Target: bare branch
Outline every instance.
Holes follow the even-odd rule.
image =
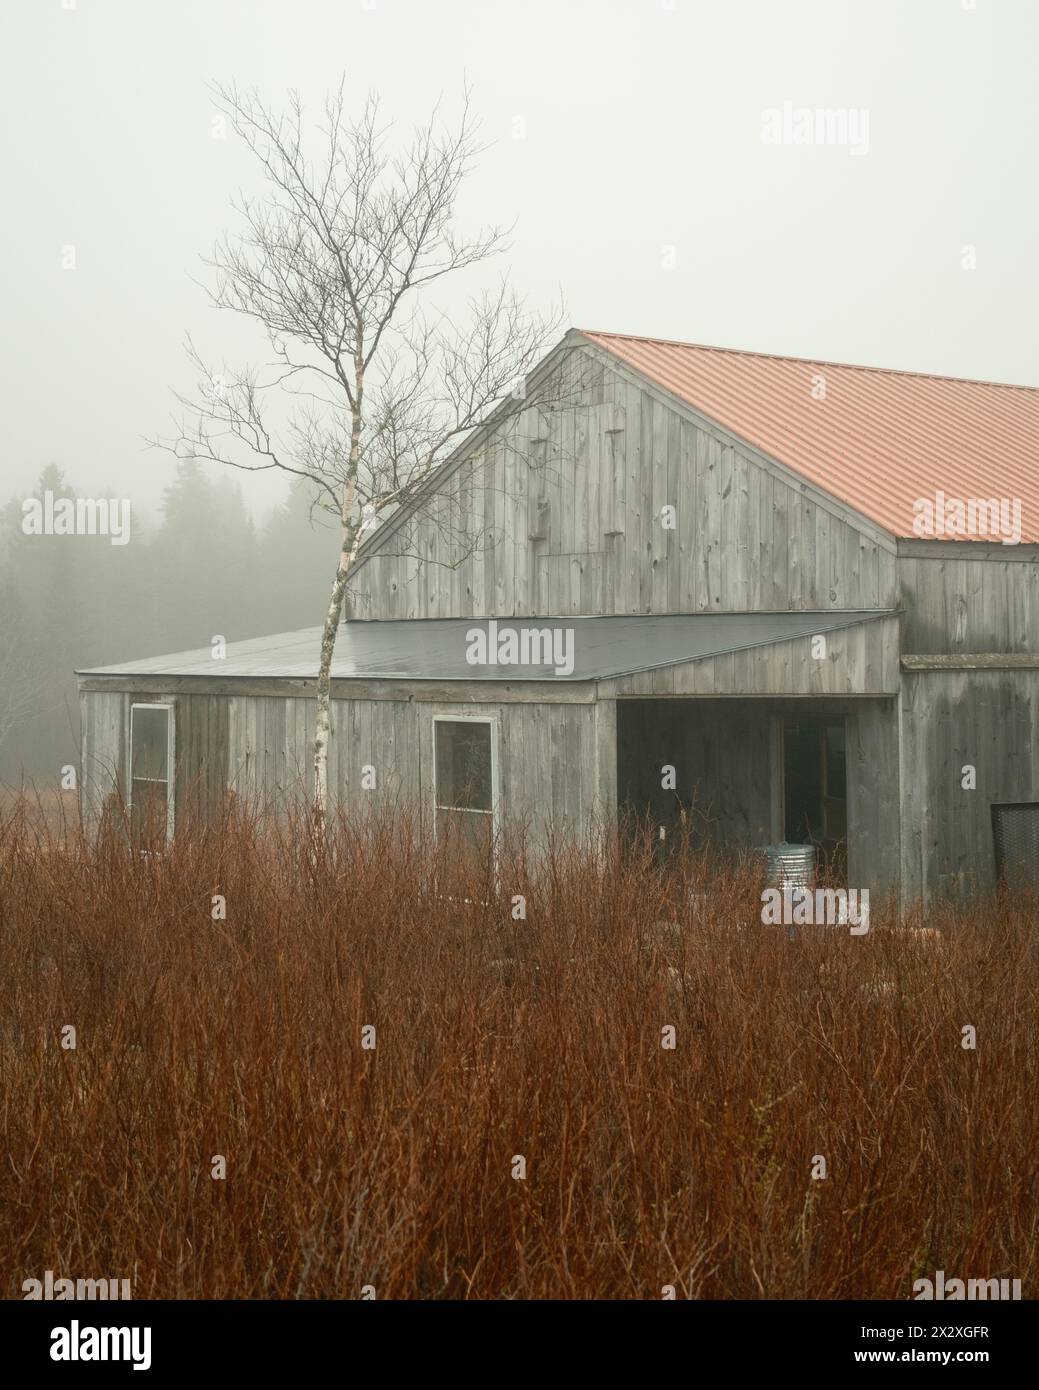
[[[363,540],[388,517],[397,518],[395,542],[410,534],[398,521],[405,512],[432,517],[460,559],[474,545],[493,543],[492,530],[435,493],[446,462],[492,410],[498,418],[525,408],[522,384],[561,325],[561,313],[545,319],[526,313],[503,277],[494,292],[475,298],[464,323],[453,323],[428,302],[429,291],[444,278],[482,264],[506,248],[505,231],[494,225],[463,235],[457,225],[458,196],[482,149],[467,89],[453,130],[438,111],[401,143],[371,96],[354,120],[347,116],[345,80],[329,97],[313,139],[296,93],[280,114],[266,107],[256,92],[215,86],[215,101],[254,156],[267,184],[263,199],[241,194],[233,201],[240,227],[218,241],[207,259],[210,303],[261,324],[274,358],[262,367],[212,370],[188,339],[188,357],[197,375],[195,391],[177,399],[183,413],[170,437],[150,441],[170,453],[249,471],[278,470],[313,484],[320,507],[339,518],[342,545],[326,617],[318,685],[319,709],[315,762],[321,803],[321,739],[327,743],[328,672],[348,578]]]

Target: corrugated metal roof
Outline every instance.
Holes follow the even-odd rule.
[[[803,476],[897,537],[913,537],[914,502],[943,492],[947,499],[1020,499],[1022,541],[1039,542],[1039,389],[753,353],[585,330],[583,335],[668,390],[735,435]],[[812,398],[813,377],[825,378],[825,399]]]
[[[799,637],[838,630],[885,613],[872,610],[830,610],[822,612],[770,612],[727,614],[606,616],[491,620],[474,619],[351,621],[342,625],[337,641],[332,670],[333,679],[450,680],[507,681],[604,679]],[[228,645],[224,659],[214,659],[209,648],[82,671],[79,675],[315,679],[322,631],[316,627]],[[523,632],[547,630],[563,635],[548,664],[470,664],[467,657],[475,630],[495,638],[494,649],[500,653],[507,634],[515,634],[522,653]],[[535,646],[532,652],[540,657],[548,652]]]

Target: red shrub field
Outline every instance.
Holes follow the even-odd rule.
[[[131,1279],[133,1298],[550,1299],[911,1298],[914,1279],[934,1275],[1020,1279],[1028,1299],[1039,1275],[1039,915],[1034,904],[1001,900],[902,919],[875,905],[869,931],[763,926],[757,873],[684,848],[661,867],[648,848],[561,844],[536,859],[503,845],[496,882],[449,872],[402,822],[339,822],[320,836],[305,823],[262,822],[230,809],[223,824],[179,834],[163,855],[137,855],[113,832],[94,843],[42,823],[17,799],[0,815],[0,1120],[4,1170],[0,1201],[5,1297],[22,1298],[22,1281],[44,1275]]]

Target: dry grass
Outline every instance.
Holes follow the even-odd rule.
[[[715,868],[685,852],[662,875],[648,852],[617,856],[562,849],[536,875],[508,853],[492,900],[475,882],[448,899],[433,892],[433,861],[398,824],[340,825],[321,848],[303,827],[261,827],[234,813],[210,832],[182,836],[165,856],[135,857],[113,836],[94,850],[70,834],[60,843],[19,803],[0,812],[0,1087],[5,1175],[0,1194],[6,1297],[48,1268],[68,1277],[132,1277],[134,1297],[356,1297],[370,1284],[381,1298],[658,1298],[667,1283],[683,1298],[907,1297],[920,1274],[1022,1278],[1026,1298],[1035,1293],[1039,1208],[1036,1032],[1039,976],[1035,909],[1007,903],[927,918],[940,937],[893,929],[875,910],[869,936],[761,926],[754,874]],[[227,922],[211,920],[212,894],[227,897]],[[527,921],[511,919],[512,894],[527,896]],[[977,1027],[977,1050],[960,1047],[963,1025]],[[59,1045],[64,1024],[77,1027],[75,1052]],[[813,1155],[825,1155],[829,1177],[812,1181]],[[362,1050],[362,1026],[376,1025],[376,1050]],[[227,1180],[210,1177],[216,1154],[227,1157]],[[661,1048],[665,1026],[676,1028],[676,1049]],[[526,1158],[526,1179],[512,1177],[515,1155]]]

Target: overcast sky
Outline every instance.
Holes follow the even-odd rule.
[[[247,155],[232,140],[213,139],[210,81],[256,85],[272,103],[294,86],[315,109],[343,72],[357,108],[371,89],[406,127],[443,95],[450,113],[467,78],[490,146],[468,188],[467,216],[516,224],[508,269],[533,308],[549,308],[562,292],[571,324],[757,350],[1039,385],[1037,233],[1039,2],[1028,0],[830,0],[290,0],[5,0],[0,15],[5,181],[2,239],[3,381],[2,499],[29,488],[44,463],[58,461],[84,494],[125,496],[151,507],[169,478],[169,463],[140,443],[169,419],[172,389],[193,383],[182,353],[186,332],[214,354],[245,361],[254,340],[212,309],[191,279],[216,236],[233,225],[231,193],[256,181]],[[805,107],[869,113],[854,146],[768,143],[766,115]],[[281,494],[282,484],[252,482],[249,498],[260,510]],[[64,247],[75,247],[75,269],[62,269]]]

